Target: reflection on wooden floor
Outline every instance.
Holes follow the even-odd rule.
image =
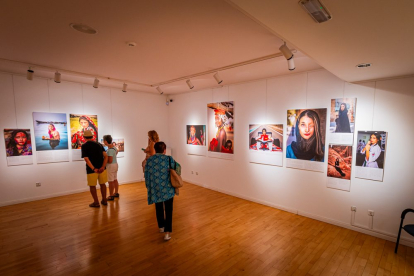
[[[397,256],[393,253],[394,243],[356,232],[254,203],[188,184],[180,190],[181,194],[175,198],[172,240],[163,242],[163,234],[158,233],[155,216],[155,207],[147,205],[145,184],[139,183],[120,186],[121,199],[95,210],[87,206],[92,201],[88,192],[0,208],[0,275],[206,275],[414,275],[414,249],[401,245]]]

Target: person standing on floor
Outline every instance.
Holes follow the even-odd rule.
[[[98,181],[100,186],[102,198],[101,205],[107,205],[106,192],[107,173],[106,168],[108,157],[102,145],[96,142],[93,134],[90,130],[86,130],[83,135],[86,141],[81,148],[82,156],[86,163],[87,181],[90,188],[90,192],[94,200],[95,201],[88,206],[97,208],[100,207],[96,189],[97,181]]]
[[[175,168],[175,160],[170,156],[165,155],[166,151],[166,144],[163,142],[156,142],[154,148],[156,153],[147,160],[145,167],[145,182],[148,194],[148,205],[155,203],[156,214],[158,225],[160,232],[165,233],[164,240],[166,241],[171,240],[173,207],[173,201],[175,194],[175,190],[171,183],[170,176],[170,169]]]
[[[112,141],[113,140],[111,136],[112,135],[104,135],[103,138],[104,143],[108,148],[107,153],[108,157],[107,170],[110,197],[109,195],[107,199],[109,201],[113,201],[115,197],[119,197],[118,188],[119,190],[119,184],[117,178],[118,167],[117,158],[118,151],[116,147]]]
[[[144,151],[145,154],[146,152],[146,158],[142,161],[143,172],[145,172],[145,166],[147,159],[151,156],[155,154],[155,152],[154,147],[155,143],[159,142],[159,138],[158,133],[154,130],[152,130],[148,132],[148,144],[147,148]]]

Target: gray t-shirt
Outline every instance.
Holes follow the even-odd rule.
[[[117,162],[117,151],[115,147],[112,148],[108,148],[107,153],[108,157],[111,156],[113,157],[112,163],[109,164],[116,164]]]

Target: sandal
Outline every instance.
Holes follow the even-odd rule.
[[[100,206],[100,204],[98,203],[92,203],[88,205],[90,206],[88,207],[99,208]]]
[[[107,206],[108,205],[106,201],[105,203],[102,199],[101,203],[102,205]]]
[[[119,193],[115,193],[114,196],[114,197],[118,197],[119,199]]]
[[[107,201],[113,201],[115,197],[113,196],[108,196],[107,199]]]

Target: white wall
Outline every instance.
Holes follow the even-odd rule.
[[[414,135],[414,129],[411,125],[414,117],[414,78],[388,80],[358,84],[347,84],[324,69],[309,72],[223,87],[173,96],[173,102],[169,107],[169,135],[174,157],[182,164],[182,175],[184,180],[226,193],[303,215],[392,240],[397,233],[402,210],[406,208],[414,208],[414,197],[413,150],[411,139]],[[357,97],[356,130],[379,130],[388,132],[387,149],[383,182],[351,178],[351,191],[348,192],[326,188],[326,170],[322,173],[279,167],[248,163],[248,126],[253,123],[282,123],[286,126],[286,109],[307,108],[328,108],[329,115],[331,98],[352,97]],[[235,128],[234,161],[187,154],[185,125],[190,124],[207,124],[207,103],[225,100],[235,101]],[[375,211],[374,220],[374,231],[351,227],[351,206],[357,206],[355,223],[368,228],[368,209]],[[405,219],[407,223],[414,223],[414,214]],[[404,243],[414,246],[406,239]],[[407,235],[403,237],[414,240]]]
[[[118,159],[119,167],[118,180],[122,183],[141,181],[143,177],[141,163],[145,156],[141,149],[147,145],[147,130],[155,129],[159,134],[161,139],[168,143],[167,107],[165,103],[165,97],[150,94],[129,91],[125,94],[120,90],[103,87],[96,89],[89,85],[70,82],[63,82],[58,84],[50,80],[39,78],[29,81],[23,76],[0,73],[0,129],[2,133],[5,128],[31,128],[33,137],[33,125],[32,112],[53,112],[98,115],[99,139],[106,134],[125,139],[125,157]],[[82,191],[87,190],[85,165],[84,161],[80,161],[44,164],[36,164],[36,154],[34,150],[34,164],[30,165],[7,167],[4,139],[0,139],[0,185],[1,189],[0,198],[0,206]],[[42,182],[41,187],[35,187],[35,182]]]

